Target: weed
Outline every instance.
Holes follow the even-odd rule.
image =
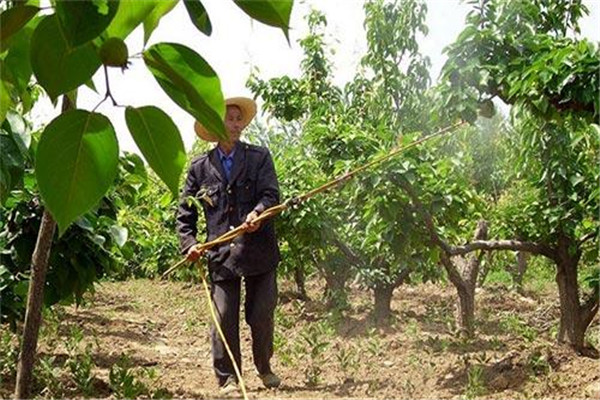
[[[93,395],[94,389],[93,385],[94,377],[92,370],[95,365],[92,358],[91,351],[92,344],[88,344],[85,349],[84,353],[76,354],[70,356],[66,363],[69,369],[71,376],[77,387],[83,394],[84,396],[89,397]]]
[[[554,269],[550,264],[550,262],[543,257],[532,257],[530,261],[524,277],[524,282],[526,282],[529,289],[535,293],[543,293],[555,285],[554,280],[555,278],[554,273]]]
[[[379,357],[382,353],[382,346],[380,338],[377,333],[376,329],[374,327],[368,331],[367,350],[371,355],[375,357]]]
[[[349,346],[345,346],[337,342],[336,349],[336,358],[339,364],[341,370],[345,377],[353,376],[356,371],[357,371],[360,360],[357,352],[353,348]]]
[[[537,350],[528,356],[527,362],[527,366],[535,376],[546,375],[551,372],[552,368],[546,356],[542,354],[540,350]]]
[[[119,360],[111,368],[109,372],[109,386],[116,398],[132,399],[142,397],[148,397],[152,399],[164,399],[173,397],[166,389],[157,386],[159,377],[156,369],[152,368],[136,370],[132,369],[131,362],[127,355],[121,354]]]
[[[185,320],[184,324],[184,328],[186,332],[193,333],[197,333],[199,334],[203,332],[206,328],[206,322],[196,317],[190,317]]]
[[[275,313],[276,326],[280,326],[287,330],[289,330],[293,328],[296,324],[296,319],[292,316],[294,315],[289,315],[286,313],[284,311],[281,307],[277,307]]]
[[[421,365],[422,361],[420,357],[419,357],[415,354],[410,354],[408,357],[408,364],[414,367],[417,367]]]
[[[63,308],[59,306],[54,307],[43,308],[43,323],[41,327],[39,337],[43,339],[48,347],[51,348],[55,347],[57,342],[60,337],[59,330],[60,325],[62,320],[64,320],[65,313]]]
[[[490,340],[490,344],[492,349],[498,351],[503,349],[507,346],[505,344],[498,336],[494,335]]]
[[[300,334],[302,341],[298,350],[300,354],[304,354],[304,356],[306,363],[305,375],[308,385],[314,386],[319,385],[322,368],[326,361],[324,356],[325,350],[329,347],[330,343],[326,338],[327,338],[322,324],[310,324],[307,329]]]
[[[145,369],[142,369],[139,376],[144,378],[149,381],[147,393],[148,397],[152,399],[169,399],[173,397],[166,389],[158,387],[158,383],[159,377],[157,370],[154,368],[149,368]]]
[[[34,381],[36,386],[42,388],[41,395],[45,398],[59,398],[64,396],[65,388],[61,380],[62,374],[62,369],[54,365],[55,363],[55,357],[42,356],[39,359],[34,368]]]
[[[600,332],[596,329],[589,329],[589,331],[587,337],[587,343],[591,346],[597,349],[600,345]]]
[[[413,341],[417,341],[421,336],[420,328],[416,319],[412,318],[408,321],[408,322],[405,328],[405,332],[408,337]]]
[[[89,397],[93,395],[94,387],[93,388],[94,377],[92,370],[95,365],[92,358],[92,344],[88,343],[82,353],[80,347],[83,337],[83,333],[81,329],[77,327],[73,327],[67,340],[66,345],[68,356],[66,363],[76,387],[82,392],[84,396]]]
[[[0,333],[0,384],[5,379],[14,378],[16,373],[16,367],[18,359],[18,341],[15,335],[8,330],[2,329]]]
[[[402,384],[402,388],[406,395],[405,397],[410,398],[412,398],[416,388],[412,381],[408,379],[406,379]]]
[[[427,339],[420,342],[428,347],[425,348],[425,350],[434,353],[446,352],[450,346],[450,341],[446,338],[442,338],[437,335],[435,336],[427,336]]]
[[[486,390],[483,373],[483,368],[479,365],[469,365],[467,373],[467,384],[464,395],[468,399],[472,399],[479,396],[484,395]]]
[[[283,365],[287,366],[291,366],[295,364],[294,359],[294,352],[289,350],[288,339],[285,335],[275,330],[274,335],[274,340],[273,344],[275,353],[278,354],[278,358]]]
[[[131,368],[130,358],[123,353],[117,362],[117,363],[112,366],[109,372],[109,386],[116,398],[132,399],[140,397],[148,392],[146,385],[141,380],[140,382],[139,377]]]
[[[503,318],[500,322],[500,327],[507,333],[516,334],[524,338],[528,342],[532,342],[538,337],[538,332],[527,324],[517,316],[513,314],[509,314]]]

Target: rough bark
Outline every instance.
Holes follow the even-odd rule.
[[[475,291],[477,284],[478,275],[483,253],[477,255],[473,254],[463,257],[454,257],[453,261],[448,254],[444,253],[441,259],[444,266],[448,274],[449,279],[456,289],[459,300],[457,304],[457,322],[462,335],[469,337],[473,336],[475,332]],[[474,236],[475,240],[485,239],[487,235],[487,222],[483,221],[479,221]]]
[[[596,289],[584,304],[580,304],[580,296],[579,285],[577,279],[577,271],[580,255],[579,249],[573,250],[577,248],[575,243],[564,235],[560,235],[558,241],[558,251],[556,263],[557,267],[556,281],[559,289],[559,297],[561,313],[559,329],[557,340],[560,342],[569,344],[576,351],[582,353],[586,351],[585,340],[585,334],[590,323],[598,311],[598,300],[597,291]]]
[[[305,282],[305,272],[303,267],[299,266],[294,269],[294,279],[298,293],[298,297],[300,300],[307,301],[309,298],[306,291]]]
[[[374,291],[374,309],[373,314],[375,319],[378,323],[382,323],[388,321],[391,316],[391,301],[393,294],[394,289],[393,285],[389,284],[381,284],[375,286]]]
[[[523,294],[523,279],[526,272],[530,255],[529,253],[522,251],[517,251],[515,255],[516,257],[516,267],[512,274],[513,281],[515,286],[518,293]]]
[[[327,267],[323,268],[326,285],[324,291],[324,296],[327,302],[326,306],[329,309],[338,309],[347,307],[348,303],[347,297],[346,284],[349,278],[349,268],[335,266],[337,267]]]
[[[394,281],[390,282],[382,282],[378,284],[373,288],[374,294],[374,305],[373,316],[378,323],[384,323],[391,318],[391,302],[393,295],[393,291],[407,280],[414,267],[409,266],[403,269],[398,275]]]
[[[52,241],[56,226],[56,223],[46,209],[43,215],[34,252],[32,256],[32,271],[30,281],[25,319],[23,331],[22,346],[19,355],[15,393],[15,399],[26,399],[30,398],[33,368],[35,363],[38,335],[41,322],[45,280]]]

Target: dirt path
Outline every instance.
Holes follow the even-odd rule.
[[[481,291],[477,296],[478,338],[472,341],[459,340],[454,332],[453,315],[454,295],[452,289],[431,285],[421,285],[416,287],[403,287],[396,291],[392,307],[397,313],[388,327],[377,327],[369,318],[370,294],[355,288],[351,295],[352,309],[339,313],[327,313],[319,301],[303,302],[282,299],[277,311],[274,368],[283,378],[283,386],[277,390],[263,390],[252,365],[248,327],[242,326],[242,346],[244,374],[250,396],[254,398],[455,398],[600,398],[600,366],[599,361],[575,356],[569,351],[554,345],[550,335],[556,328],[557,310],[551,296],[533,299],[498,289]],[[79,326],[85,334],[85,340],[92,344],[99,396],[109,396],[108,370],[126,353],[136,368],[154,368],[159,375],[153,385],[166,389],[171,396],[178,398],[213,398],[218,393],[211,367],[208,333],[208,313],[201,286],[172,282],[139,280],[101,284],[88,304],[78,309],[66,307],[57,332],[64,339],[73,325]],[[42,353],[60,356],[66,353],[62,339],[50,346],[41,342]],[[308,289],[313,299],[319,298],[320,288],[316,285]],[[599,326],[597,321],[592,330],[598,335]]]

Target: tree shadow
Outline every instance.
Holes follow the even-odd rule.
[[[323,392],[346,398],[355,397],[356,390],[363,387],[366,385],[370,387],[380,386],[380,382],[375,379],[369,379],[359,380],[347,379],[341,383],[332,383],[321,385],[322,384],[312,385],[292,385],[282,384],[278,391],[289,393],[314,392],[314,391]],[[263,392],[268,389],[262,389],[257,392]]]
[[[150,330],[145,328],[145,321],[132,321],[120,318],[108,318],[99,314],[89,311],[80,312],[75,315],[70,314],[65,317],[65,322],[71,321],[79,327],[85,335],[93,336],[121,338],[130,341],[134,341],[143,344],[151,343],[153,340]],[[67,337],[70,335],[69,329],[72,327],[68,323],[59,327],[59,335]]]
[[[452,367],[448,368],[438,381],[439,385],[455,395],[462,395],[471,388],[478,386],[486,393],[479,393],[483,395],[491,393],[497,394],[507,390],[511,390],[517,392],[522,391],[523,387],[530,379],[532,372],[528,366],[520,362],[513,363],[511,359],[504,359],[490,365],[476,363],[466,365],[458,371]]]

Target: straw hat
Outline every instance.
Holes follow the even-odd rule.
[[[254,100],[244,97],[232,97],[225,101],[226,106],[237,106],[241,111],[243,129],[252,121],[257,111],[257,106]],[[216,142],[218,141],[217,137],[208,131],[200,122],[196,121],[194,127],[196,134],[203,140],[211,142]]]

